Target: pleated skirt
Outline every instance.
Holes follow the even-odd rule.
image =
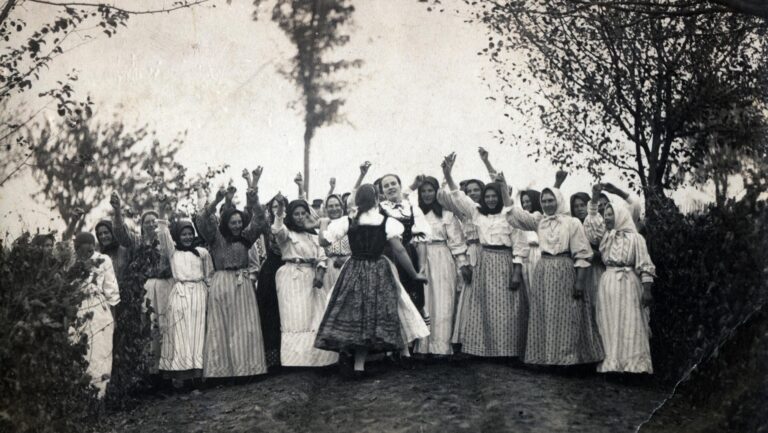
[[[176,282],[170,292],[166,313],[167,331],[163,334],[162,353],[159,368],[165,371],[181,371],[197,369],[203,369],[207,295],[208,289],[205,283],[201,282]]]
[[[204,367],[203,377],[230,377],[258,375],[266,372],[266,364],[261,327],[256,298],[246,270],[234,271],[221,270],[214,273],[207,299],[207,313],[203,363]]]
[[[425,286],[425,310],[430,318],[430,335],[423,339],[418,340],[414,349],[415,353],[449,355],[453,353],[451,338],[454,324],[455,307],[457,296],[458,275],[454,259],[448,246],[444,244],[427,244],[426,269],[428,282]]]
[[[144,302],[142,305],[142,311],[146,313],[148,304],[152,310],[150,317],[152,324],[151,330],[150,351],[152,358],[152,362],[149,368],[150,373],[154,374],[158,373],[160,361],[162,354],[162,343],[167,332],[166,317],[168,300],[174,281],[173,279],[164,279],[150,278],[145,283],[145,289]]]
[[[471,286],[463,291],[458,320],[456,324],[455,341],[461,345],[461,351],[468,354],[487,357],[517,357],[523,355],[526,342],[526,326],[528,311],[525,289],[510,290],[509,285],[513,268],[513,256],[511,250],[494,250],[486,248],[482,250],[479,262],[475,269]]]
[[[281,364],[285,366],[308,367],[317,367],[330,365],[338,362],[338,354],[330,351],[321,350],[314,347],[317,331],[325,311],[331,290],[325,287],[318,289],[313,287],[315,272],[314,267],[310,266],[286,263],[277,271],[276,282],[281,328]]]
[[[597,293],[596,309],[598,326],[606,358],[598,365],[598,372],[618,372],[653,373],[649,339],[650,335],[648,316],[648,310],[641,305],[641,300],[643,288],[637,275],[629,269],[624,271],[609,267],[602,275]]]
[[[556,365],[569,365],[598,362],[603,359],[603,350],[596,324],[590,312],[591,301],[589,291],[585,290],[584,299],[579,300],[573,299],[573,291],[576,274],[572,259],[566,256],[543,256],[535,268],[532,285],[528,293],[530,304],[525,362],[531,364]]]

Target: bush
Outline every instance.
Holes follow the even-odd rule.
[[[686,376],[692,367],[713,352],[714,348],[725,340],[733,329],[768,300],[768,271],[766,258],[768,253],[768,214],[765,208],[757,210],[750,203],[730,201],[724,208],[710,207],[695,214],[682,215],[670,201],[650,202],[646,226],[649,251],[657,268],[657,276],[654,292],[655,303],[651,311],[652,348],[656,373],[664,381],[672,383]]]
[[[37,432],[83,432],[98,407],[97,392],[86,372],[87,364],[84,358],[87,348],[87,337],[75,342],[70,339],[70,328],[77,328],[86,318],[78,319],[77,312],[84,295],[79,289],[80,283],[87,273],[82,267],[66,270],[67,258],[46,255],[41,248],[30,245],[29,234],[25,234],[16,243],[11,252],[0,255],[0,431]]]

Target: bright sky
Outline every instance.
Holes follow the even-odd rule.
[[[189,135],[178,157],[193,172],[203,171],[206,165],[231,164],[229,176],[238,181],[243,168],[265,167],[260,188],[264,200],[279,190],[295,197],[294,175],[302,169],[303,127],[301,112],[288,107],[300,94],[277,70],[295,53],[285,34],[269,21],[271,2],[262,7],[261,21],[253,22],[251,1],[234,0],[230,6],[219,0],[215,8],[200,7],[167,15],[135,16],[113,38],[100,37],[58,58],[36,87],[41,90],[74,68],[80,72],[76,90],[81,95],[90,95],[96,104],[98,118],[111,119],[116,112],[129,125],[149,124],[166,141],[185,129]],[[503,104],[486,98],[493,95],[495,74],[489,61],[476,53],[488,43],[484,26],[465,23],[466,14],[428,12],[417,0],[357,1],[350,43],[337,55],[364,60],[363,67],[352,75],[357,82],[346,91],[347,102],[343,110],[349,122],[319,129],[312,145],[312,198],[326,194],[328,178],[337,177],[337,191],[348,191],[358,174],[358,164],[369,159],[373,164],[368,181],[388,172],[396,172],[407,182],[420,172],[439,177],[441,156],[455,150],[459,155],[454,177],[487,177],[477,154],[477,145],[488,149],[497,168],[505,171],[509,182],[518,187],[550,185],[556,168],[526,159],[524,146],[499,145],[492,131],[519,128],[520,124],[505,118]],[[37,188],[29,175],[23,175],[0,190],[0,224],[14,236],[21,228],[50,227],[62,229],[61,221],[52,219],[44,203],[34,203],[27,194]],[[563,188],[565,193],[588,189],[590,181],[586,175],[575,172]],[[48,10],[29,4],[26,19],[32,26]],[[42,104],[27,91],[26,105],[38,107]],[[147,2],[120,2],[134,8]],[[103,214],[89,216],[89,226]]]

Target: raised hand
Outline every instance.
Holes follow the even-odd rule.
[[[360,165],[360,172],[362,176],[368,175],[367,174],[372,164],[368,161],[366,161]]]
[[[252,187],[252,180],[250,172],[246,169],[243,169],[242,174],[243,179],[247,180],[246,181],[246,184],[249,188]]]
[[[410,188],[413,191],[417,191],[424,182],[425,176],[423,175],[417,175],[414,179],[414,180]]]
[[[300,186],[303,186],[303,177],[301,173],[300,172],[295,176],[294,181],[294,183]]]
[[[253,179],[252,182],[251,187],[255,189],[257,186],[259,182],[261,176],[263,172],[263,167],[261,166],[257,166],[257,168],[252,171],[252,175]]]
[[[499,183],[503,185],[505,185],[507,184],[506,179],[503,172],[498,172],[496,175],[494,180]]]
[[[227,189],[226,189],[223,187],[222,187],[217,191],[216,196],[216,202],[219,202],[223,200],[227,195]]]
[[[114,210],[119,211],[121,207],[121,200],[117,192],[112,192],[111,196],[110,197],[110,204]]]
[[[486,161],[488,160],[489,156],[489,152],[485,149],[483,147],[479,147],[478,150],[481,160]]]
[[[606,192],[613,194],[618,194],[621,190],[609,182],[604,182],[606,183],[602,183],[602,189]]]

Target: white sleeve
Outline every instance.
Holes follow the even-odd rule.
[[[393,218],[387,218],[385,225],[385,229],[387,240],[400,237],[403,235],[405,228],[399,221]]]
[[[334,243],[342,239],[347,233],[349,229],[349,217],[343,217],[335,220],[331,221],[327,228],[323,233],[324,239],[331,243]]]

